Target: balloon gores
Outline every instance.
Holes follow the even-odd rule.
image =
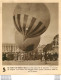
[[[22,50],[27,52],[30,51],[34,50],[38,45],[40,41],[40,35],[42,35],[47,29],[49,25],[50,21],[50,14],[48,9],[45,4],[41,3],[18,3],[15,8],[14,10],[13,17],[14,24],[16,28],[15,35],[15,41],[19,48],[22,49]]]

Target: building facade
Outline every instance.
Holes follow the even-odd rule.
[[[12,53],[16,52],[16,51],[18,48],[18,46],[14,44],[10,44],[7,43],[3,44],[2,45],[2,52],[5,53],[12,52]]]
[[[19,47],[15,44],[11,44],[5,43],[6,44],[2,44],[2,59],[5,60],[3,59],[8,60],[21,60],[23,58],[24,52],[18,48]]]
[[[29,52],[22,51],[21,48],[20,50],[16,44],[8,44],[4,43],[6,44],[2,44],[2,57],[4,61],[4,59],[7,60],[34,60],[39,59],[38,50],[39,48]],[[7,59],[5,58],[8,57]],[[5,56],[5,57],[4,58],[4,56]]]

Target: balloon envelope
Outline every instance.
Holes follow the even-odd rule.
[[[50,22],[50,14],[48,9],[44,4],[40,3],[18,3],[18,4],[15,8],[13,16],[14,23],[17,30],[16,29],[15,36],[15,40],[20,49],[24,50],[25,51],[30,51],[35,49],[38,45],[40,41],[40,35],[44,33],[48,27],[48,26]]]
[[[24,35],[25,38],[29,38],[32,37],[30,38],[34,37],[39,36],[45,32],[50,22],[50,14],[48,9],[44,4],[40,3],[20,3],[19,5],[19,2],[14,11],[13,20],[14,18],[14,23],[16,28],[20,33]]]

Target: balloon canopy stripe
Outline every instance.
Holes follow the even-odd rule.
[[[45,31],[46,27],[45,26],[35,34],[42,34],[44,30]],[[34,35],[36,35],[34,34]]]
[[[17,14],[17,20],[20,30],[21,32],[22,30],[20,20],[20,18],[21,14]]]
[[[42,22],[39,22],[35,28],[36,29],[32,30],[31,34],[32,34],[36,33],[38,29],[39,29],[42,24]],[[30,34],[30,33],[29,32],[29,34]]]
[[[23,28],[24,35],[25,34],[26,28],[26,24],[28,19],[28,15],[24,15],[24,19]]]
[[[33,26],[36,20],[36,18],[34,16],[31,21],[30,26],[28,28],[26,35],[27,35],[30,30],[31,32],[31,29]]]
[[[41,35],[46,29],[45,25],[43,28],[34,34],[30,34],[29,36],[33,36],[33,37]]]
[[[15,16],[13,16],[14,23],[17,30],[20,32],[20,30],[17,25],[16,23]]]

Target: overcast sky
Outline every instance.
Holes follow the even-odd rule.
[[[16,5],[17,4],[3,4],[2,13],[3,13],[2,16],[2,39],[3,43],[15,43],[15,28],[13,20],[13,12]],[[47,6],[50,12],[50,18],[51,16],[50,23],[50,24],[47,30],[46,29],[46,33],[45,31],[40,37],[41,37],[40,43],[41,45],[49,43],[53,40],[53,38],[57,33],[58,35],[58,26],[59,28],[58,23],[58,4],[56,3],[46,3],[45,5]]]

